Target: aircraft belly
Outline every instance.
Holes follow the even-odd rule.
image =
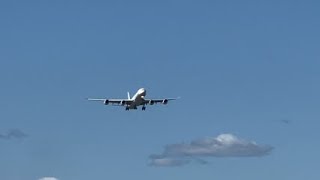
[[[142,105],[144,101],[142,98],[137,97],[131,104],[130,107],[132,109],[136,109],[138,105],[139,106]]]

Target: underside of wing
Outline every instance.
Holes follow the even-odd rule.
[[[106,105],[110,105],[108,104],[115,105],[129,105],[134,101],[127,99],[106,99],[92,98],[87,99],[90,101],[100,101],[104,103]]]
[[[150,105],[158,104],[159,103],[164,104],[168,104],[168,102],[173,100],[177,100],[179,98],[167,98],[163,99],[147,99],[143,100],[145,101],[145,104]]]

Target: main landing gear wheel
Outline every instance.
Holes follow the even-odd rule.
[[[126,107],[125,110],[128,111],[129,109],[129,107]]]
[[[146,107],[144,105],[142,108],[142,111],[145,111],[146,109]]]

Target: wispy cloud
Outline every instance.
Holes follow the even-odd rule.
[[[22,139],[27,137],[28,135],[20,130],[18,129],[12,129],[5,133],[0,133],[0,139]]]
[[[38,180],[60,180],[54,177],[43,177]]]
[[[258,157],[267,155],[272,152],[273,147],[266,145],[260,145],[255,142],[239,138],[232,134],[222,134],[216,137],[209,137],[196,140],[189,143],[170,144],[165,146],[164,152],[160,154],[154,154],[149,157],[151,166],[179,166],[187,164],[192,161],[197,162],[203,164],[207,164],[207,161],[203,160],[203,158],[210,157]]]
[[[280,120],[280,122],[286,124],[290,124],[291,122],[292,121],[287,119],[284,119]]]
[[[151,161],[150,165],[155,166],[181,166],[189,163],[191,161],[188,159],[178,158],[172,157],[168,157],[156,155],[151,155],[150,157]]]

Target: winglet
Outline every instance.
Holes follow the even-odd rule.
[[[180,97],[172,98],[172,100],[177,100],[182,98],[179,96]]]

